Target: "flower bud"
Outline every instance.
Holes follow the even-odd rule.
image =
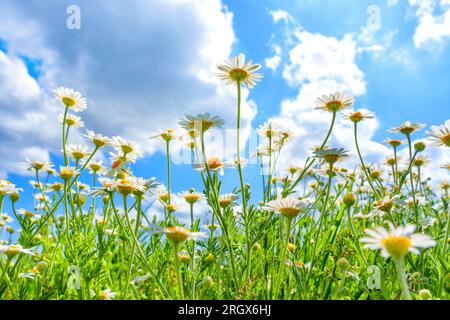
[[[296,248],[297,248],[295,244],[291,243],[288,243],[287,248],[288,251],[292,253],[295,252]]]
[[[419,294],[420,298],[424,300],[428,300],[432,298],[432,296],[431,292],[427,289],[421,289],[419,292]]]
[[[426,147],[425,143],[423,142],[416,142],[414,145],[414,147],[415,151],[420,152],[424,151]]]
[[[343,198],[343,202],[347,207],[351,207],[352,206],[356,203],[356,199],[353,193],[349,192],[345,194]]]
[[[343,271],[345,271],[349,269],[350,268],[350,264],[348,260],[344,257],[341,258],[337,260],[339,261],[336,262],[338,270]]]

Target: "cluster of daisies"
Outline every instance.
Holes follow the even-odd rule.
[[[148,197],[160,202],[164,209],[164,219],[158,232],[163,233],[174,249],[174,261],[178,298],[186,298],[179,261],[194,261],[192,257],[180,249],[185,241],[190,240],[194,243],[208,238],[208,234],[199,231],[194,220],[194,204],[206,201],[211,209],[212,221],[207,227],[211,232],[220,227],[228,246],[236,287],[238,282],[233,259],[234,240],[230,238],[225,212],[235,212],[237,217],[242,217],[247,241],[247,261],[251,260],[252,247],[256,251],[261,244],[249,241],[249,195],[242,169],[247,161],[240,157],[239,117],[237,123],[237,157],[231,161],[225,161],[216,156],[207,157],[205,153],[205,136],[211,128],[221,128],[225,122],[219,117],[210,114],[186,115],[179,121],[182,133],[172,129],[162,130],[148,137],[165,142],[167,161],[167,183],[164,188],[155,178],[146,179],[134,176],[130,166],[144,156],[136,144],[119,136],[109,137],[87,130],[84,135],[89,145],[68,144],[70,130],[84,128],[84,121],[76,114],[87,108],[87,100],[74,89],[58,88],[53,93],[65,109],[59,119],[62,127],[63,164],[57,169],[48,161],[27,160],[27,169],[33,173],[36,180],[31,182],[36,191],[34,195],[36,202],[34,211],[24,209],[14,210],[22,190],[7,180],[0,180],[0,210],[7,196],[13,205],[15,216],[22,228],[33,231],[25,243],[13,244],[12,235],[15,231],[11,224],[15,219],[3,212],[0,218],[0,232],[9,232],[9,240],[0,240],[0,251],[7,259],[5,266],[19,255],[39,255],[37,248],[42,229],[59,207],[64,206],[65,215],[62,219],[66,226],[62,230],[69,241],[77,226],[72,220],[74,208],[82,209],[89,199],[102,198],[104,202],[111,201],[114,209],[114,197],[123,198],[126,234],[130,235],[134,255],[141,258],[150,276],[157,278],[140,247],[140,242],[128,216],[127,200],[131,197],[136,201],[139,219],[141,202]],[[374,117],[372,113],[360,110],[342,116],[354,125],[358,167],[350,171],[339,164],[351,156],[348,150],[328,145],[337,114],[353,107],[355,98],[341,91],[319,97],[315,102],[315,110],[329,112],[332,116],[330,128],[322,144],[315,147],[303,166],[289,165],[282,175],[278,170],[278,161],[285,146],[291,141],[295,133],[270,120],[258,128],[257,132],[263,139],[254,156],[259,159],[263,185],[258,211],[261,216],[273,218],[272,213],[276,213],[285,224],[284,239],[278,271],[273,290],[275,298],[280,293],[285,270],[286,252],[295,252],[296,245],[290,242],[296,219],[318,213],[317,232],[319,237],[324,231],[334,185],[355,184],[354,191],[345,192],[341,200],[348,208],[360,202],[361,209],[350,218],[362,220],[365,225],[373,224],[376,228],[365,230],[367,236],[359,239],[366,249],[381,250],[382,256],[395,261],[401,287],[405,298],[411,298],[405,278],[403,259],[408,253],[419,254],[419,250],[433,247],[438,242],[426,233],[426,226],[435,223],[422,214],[421,208],[428,203],[426,182],[421,181],[420,170],[431,160],[422,154],[426,147],[424,141],[412,142],[411,135],[424,127],[421,123],[406,122],[389,131],[403,136],[399,139],[390,137],[384,142],[391,147],[393,154],[384,160],[384,167],[365,163],[358,144],[357,129],[361,122]],[[191,151],[195,169],[199,171],[205,187],[203,193],[192,189],[175,195],[184,199],[191,209],[191,222],[189,230],[172,214],[178,210],[171,187],[171,171],[170,150],[172,141],[181,139]],[[218,66],[219,78],[237,87],[239,116],[241,85],[252,89],[263,76],[257,72],[261,66],[245,59],[245,55],[241,54],[230,61]],[[450,147],[450,119],[426,132],[433,146],[445,148]],[[221,193],[219,175],[226,168],[236,168],[239,174],[240,187],[231,193]],[[105,300],[116,298],[117,293],[108,288],[91,294]],[[314,251],[308,268],[313,269],[321,259],[316,240],[312,246]],[[398,154],[401,146],[408,147],[409,155],[405,165],[400,165]],[[106,147],[112,148],[109,166],[98,158]],[[92,186],[79,181],[86,170],[93,176]],[[38,267],[21,276],[33,278],[40,272]],[[441,186],[447,202],[449,183],[442,181]],[[399,217],[396,212],[409,209],[410,218]],[[98,225],[107,225],[105,216],[96,216]],[[447,227],[444,242],[444,254],[446,254],[448,231]],[[51,176],[60,178],[51,183],[47,182]],[[95,203],[91,202],[91,211],[95,213]],[[107,234],[114,234],[114,229],[106,229]],[[441,166],[447,171],[450,167],[448,163]],[[370,209],[361,210],[370,202]],[[251,274],[249,265],[245,271]],[[316,206],[320,199],[321,207]],[[195,297],[195,284],[192,295]]]

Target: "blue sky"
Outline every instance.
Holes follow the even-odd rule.
[[[185,113],[211,112],[225,118],[228,127],[233,127],[235,119],[235,99],[233,89],[220,84],[215,78],[214,64],[241,52],[263,65],[264,80],[249,92],[245,90],[243,124],[248,133],[269,119],[279,122],[300,133],[287,150],[280,164],[280,170],[294,159],[304,159],[310,147],[320,141],[329,121],[328,115],[312,110],[313,99],[319,95],[341,90],[354,94],[356,98],[355,109],[364,108],[375,112],[377,118],[362,129],[363,153],[369,160],[378,161],[389,152],[380,142],[387,136],[386,130],[407,120],[423,122],[429,125],[443,123],[448,117],[448,89],[450,82],[450,3],[446,0],[370,0],[241,1],[223,0],[199,1],[195,0],[159,1],[133,0],[132,6],[119,1],[48,1],[44,7],[38,0],[5,0],[0,5],[0,76],[0,116],[4,119],[0,125],[0,174],[30,192],[28,178],[19,163],[27,158],[47,158],[57,164],[61,162],[58,117],[61,108],[49,93],[58,86],[74,87],[88,97],[88,110],[80,115],[86,123],[86,127],[110,136],[119,135],[138,142],[146,155],[133,166],[135,174],[147,177],[154,176],[165,183],[165,159],[162,151],[163,143],[146,139],[154,131],[176,126],[177,120]],[[173,165],[173,190],[180,191],[193,187],[201,189],[199,175],[187,165]],[[81,30],[68,30],[65,26],[69,4],[78,4],[81,10]],[[352,148],[347,126],[343,122],[338,124],[332,143],[337,146]],[[244,176],[256,192],[260,189],[259,166],[248,166]],[[237,183],[236,172],[227,169],[223,177],[225,190],[230,192]],[[449,159],[447,151],[432,149],[428,152],[437,162],[430,172]],[[367,24],[372,16],[367,9],[374,5],[379,14],[379,29]],[[29,197],[23,196],[19,207],[31,206]],[[73,143],[82,143],[81,134],[74,133]],[[424,129],[416,138],[426,137]]]

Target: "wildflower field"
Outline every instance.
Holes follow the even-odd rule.
[[[148,138],[159,140],[166,150],[167,172],[165,181],[155,180],[149,167],[148,176],[138,177],[133,174],[133,166],[142,156],[135,143],[116,136],[110,138],[89,130],[85,134],[86,146],[66,143],[73,129],[84,127],[80,116],[88,106],[87,100],[77,91],[65,87],[54,90],[55,102],[61,109],[61,149],[64,163],[58,167],[48,162],[28,160],[28,170],[33,174],[36,205],[33,209],[16,206],[24,195],[19,185],[7,180],[0,180],[0,299],[220,299],[355,300],[448,299],[450,294],[449,245],[449,183],[423,179],[420,169],[432,160],[422,154],[428,148],[450,148],[450,120],[442,119],[443,123],[426,128],[420,123],[406,122],[390,130],[385,142],[393,151],[382,164],[367,164],[360,151],[366,146],[358,144],[358,131],[373,114],[363,111],[353,111],[354,97],[343,92],[325,93],[314,101],[318,116],[329,117],[329,130],[323,133],[323,142],[312,150],[302,166],[278,167],[280,155],[295,133],[269,121],[257,129],[262,142],[254,156],[261,167],[262,190],[257,190],[246,182],[246,159],[242,159],[241,118],[241,89],[254,87],[263,77],[258,71],[260,65],[248,60],[242,54],[218,66],[218,77],[235,88],[236,131],[236,159],[229,162],[206,152],[205,142],[210,130],[225,125],[222,119],[209,113],[180,116],[179,127],[158,132]],[[192,167],[203,183],[202,189],[194,190],[185,180],[186,190],[173,190],[170,183],[184,177],[171,175],[170,147],[173,142],[181,139],[185,142],[192,155]],[[338,116],[353,124],[356,153],[333,146],[329,140]],[[175,214],[178,208],[173,202],[174,195],[181,197],[190,207],[189,223],[182,223]],[[229,170],[237,170],[234,192],[225,193],[222,186]],[[156,215],[145,206],[148,201],[158,201],[164,208],[164,215]],[[199,218],[195,212],[200,204],[208,206],[207,218]],[[111,152],[111,160],[106,164],[95,157],[106,150]],[[419,129],[426,131],[427,141],[412,142]],[[405,145],[409,151],[407,159],[400,160],[397,153]],[[450,163],[441,163],[442,170],[450,170]],[[348,166],[350,158],[356,165]]]

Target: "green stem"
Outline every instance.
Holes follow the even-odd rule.
[[[286,263],[286,255],[288,248],[290,233],[292,222],[292,218],[288,218],[286,222],[286,234],[284,242],[282,249],[280,265],[279,266],[279,270],[275,284],[274,298],[278,298],[280,284],[284,271]]]
[[[179,244],[175,242],[173,244],[173,256],[176,274],[177,278],[177,282],[179,298],[180,300],[184,300],[184,290],[182,280],[178,255],[178,248]]]
[[[411,168],[409,172],[410,179],[411,189],[413,200],[413,204],[415,215],[415,223],[418,227],[419,214],[417,206],[416,198],[415,193],[415,188],[414,186],[413,173]],[[407,134],[408,145],[409,149],[409,152],[410,166],[413,162],[412,147],[411,143],[411,139],[409,134]]]
[[[66,133],[66,120],[68,112],[69,107],[66,106],[63,118],[62,131],[62,138],[63,150],[64,160],[65,166],[68,166],[69,164],[68,156],[66,150],[66,142],[67,138]]]
[[[368,180],[369,184],[375,195],[379,194],[378,193],[378,191],[374,188],[371,177],[370,176],[364,163],[360,150],[358,142],[357,129],[357,122],[354,122],[354,139],[357,152],[359,158],[364,172]]]
[[[172,203],[171,202],[171,196],[170,173],[170,142],[168,141],[166,141],[166,149],[167,167],[167,182],[168,200],[168,204]]]
[[[406,274],[404,266],[404,262],[402,257],[398,258],[393,258],[393,260],[395,264],[399,282],[402,291],[404,296],[404,299],[408,300],[412,300],[407,281],[406,276]]]

